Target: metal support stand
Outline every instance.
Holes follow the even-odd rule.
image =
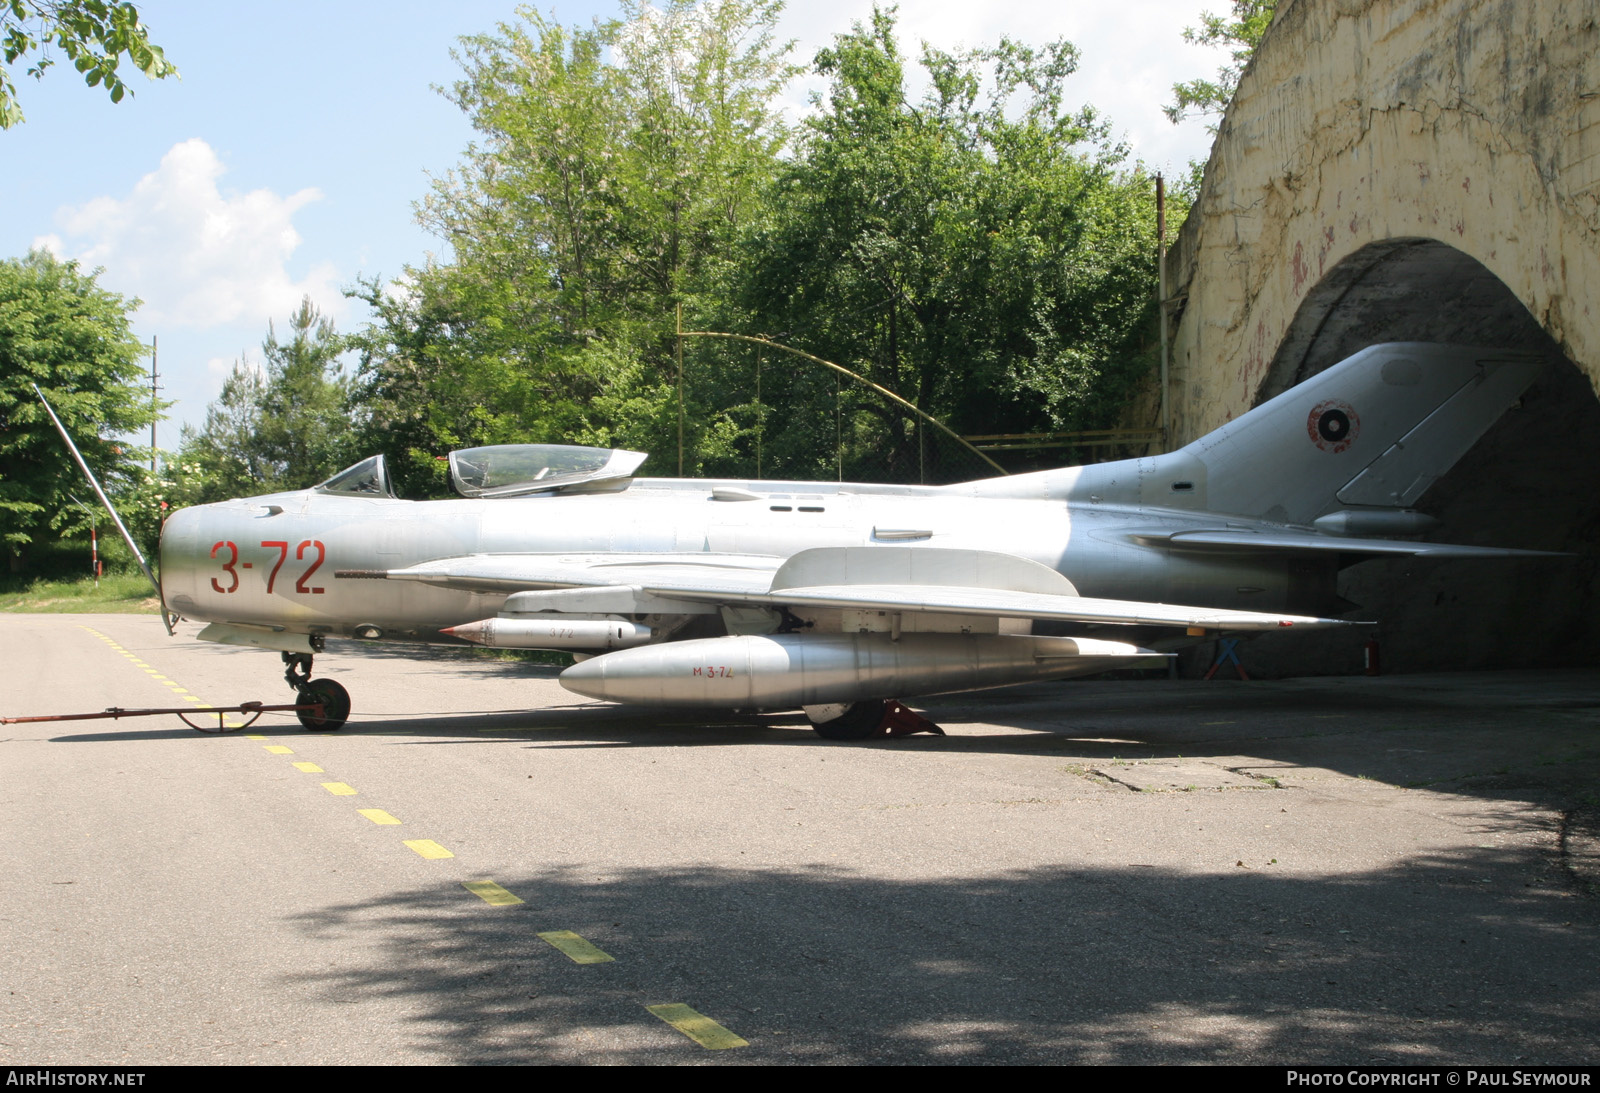
[[[1237,654],[1237,647],[1241,639],[1233,638],[1221,638],[1218,643],[1218,652],[1212,665],[1202,679],[1209,681],[1225,663],[1231,662],[1235,669],[1240,680],[1249,681],[1250,677],[1244,668]]]

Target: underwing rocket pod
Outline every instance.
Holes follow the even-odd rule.
[[[581,695],[614,701],[683,707],[786,708],[975,689],[1165,664],[1167,656],[1127,643],[1085,638],[947,634],[905,634],[897,640],[887,633],[840,635],[772,635],[690,640],[606,654],[568,667],[559,678],[564,687]]]

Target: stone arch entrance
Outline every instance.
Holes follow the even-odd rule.
[[[1553,363],[1522,401],[1418,505],[1442,520],[1438,537],[1450,541],[1570,551],[1588,556],[1568,563],[1367,563],[1348,569],[1340,590],[1378,619],[1388,668],[1422,670],[1593,663],[1600,650],[1596,554],[1600,541],[1600,319],[1591,286],[1600,283],[1600,69],[1600,22],[1587,7],[1554,0],[1455,0],[1399,5],[1374,0],[1283,0],[1223,122],[1197,199],[1166,261],[1171,345],[1172,446],[1180,446],[1368,344],[1427,340],[1539,350]],[[1359,670],[1359,639],[1341,636],[1283,645],[1278,672],[1335,673]],[[1267,660],[1265,640],[1251,658]]]
[[[1511,289],[1473,256],[1437,239],[1401,238],[1372,242],[1342,259],[1306,292],[1287,327],[1256,394],[1256,403],[1266,400],[1367,346],[1390,341],[1429,341],[1539,351],[1555,362],[1564,360],[1560,350]]]
[[[1341,575],[1340,594],[1382,618],[1377,633],[1387,668],[1407,671],[1567,665],[1592,662],[1600,648],[1600,628],[1593,623],[1596,576],[1593,556],[1600,547],[1600,402],[1587,378],[1565,356],[1512,290],[1473,256],[1438,240],[1416,237],[1374,242],[1347,256],[1307,290],[1254,396],[1257,405],[1369,345],[1394,341],[1434,341],[1538,351],[1550,361],[1548,370],[1457,466],[1423,497],[1417,507],[1441,520],[1434,537],[1444,541],[1572,552],[1590,557],[1558,562],[1376,562],[1356,566]],[[1304,671],[1306,664],[1349,667],[1359,661],[1358,644],[1368,636],[1339,635],[1312,642],[1261,643],[1252,660],[1277,671]],[[1484,617],[1513,624],[1484,628]]]

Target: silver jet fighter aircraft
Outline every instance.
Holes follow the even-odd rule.
[[[888,700],[1163,663],[1155,649],[1214,633],[1339,626],[1335,577],[1342,566],[1380,556],[1486,557],[1535,553],[1415,541],[1434,522],[1411,506],[1531,384],[1544,362],[1519,352],[1406,343],[1370,347],[1171,454],[936,487],[782,481],[710,481],[633,478],[643,453],[520,444],[459,451],[449,457],[460,500],[406,501],[392,495],[382,455],[368,459],[314,488],[188,508],[168,519],[161,539],[161,584],[166,608],[207,625],[201,638],[281,651],[302,703],[323,702],[324,717],[301,717],[309,728],[339,728],[350,702],[337,682],[311,678],[312,657],[329,637],[567,650],[579,657],[559,678],[567,689],[592,698],[664,706],[748,709],[803,708],[821,735],[845,740],[879,732]],[[1147,645],[1103,636],[1114,626]]]

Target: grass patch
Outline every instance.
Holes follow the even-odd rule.
[[[576,662],[571,652],[552,650],[527,650],[478,647],[475,651],[477,655],[490,659],[515,662],[551,665],[565,668]]]
[[[0,611],[11,613],[110,613],[159,614],[159,602],[141,573],[107,575],[101,578],[98,590],[92,577],[73,580],[35,580],[26,584],[16,581],[0,584]]]

